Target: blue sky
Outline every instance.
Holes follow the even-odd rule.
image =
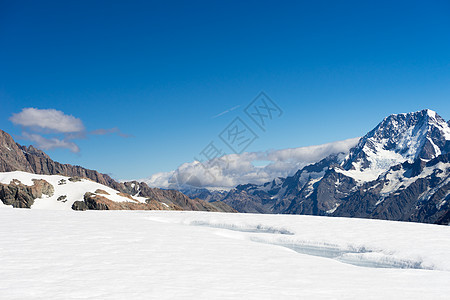
[[[63,147],[46,151],[53,159],[98,170],[120,179],[142,178],[157,172],[172,170],[181,164],[190,161],[237,116],[252,125],[242,110],[263,90],[283,111],[283,115],[268,124],[266,132],[253,128],[259,138],[248,147],[247,151],[262,151],[320,144],[364,135],[387,115],[429,108],[435,110],[446,120],[450,119],[450,7],[449,1],[380,1],[369,3],[358,1],[225,1],[41,1],[37,2],[1,1],[0,9],[0,128],[13,135],[20,144],[31,144],[22,133],[28,129],[10,122],[10,117],[25,108],[54,109],[81,120],[86,131],[85,137],[73,140],[80,150],[75,153]],[[95,130],[117,128],[129,138],[115,134],[95,135],[88,133]],[[39,131],[41,135],[59,136],[55,133]],[[233,108],[230,112],[214,117]]]

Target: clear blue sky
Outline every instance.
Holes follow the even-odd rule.
[[[0,128],[18,137],[22,132],[21,127],[10,123],[9,117],[27,107],[46,109],[52,108],[81,119],[87,130],[117,127],[132,138],[123,138],[116,135],[92,136],[76,141],[82,151],[73,153],[66,149],[49,150],[49,155],[56,160],[99,170],[120,179],[142,178],[156,172],[172,170],[182,163],[192,160],[234,117],[243,115],[243,108],[263,89],[284,111],[283,116],[269,124],[267,132],[257,131],[260,136],[247,150],[254,151],[320,144],[364,135],[388,114],[412,111],[428,108],[435,110],[446,120],[450,119],[450,5],[447,1],[362,1],[54,1],[0,1]],[[237,109],[215,118],[220,113],[239,105]],[[17,140],[28,145],[28,140]]]

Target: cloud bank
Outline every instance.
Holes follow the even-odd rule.
[[[278,177],[285,177],[293,174],[298,170],[309,164],[314,163],[332,154],[343,153],[348,153],[350,149],[356,145],[360,138],[354,138],[341,141],[320,145],[262,152],[248,152],[240,154],[230,154],[210,161],[204,162],[195,161],[183,164],[173,171],[155,174],[146,179],[141,180],[153,187],[181,189],[195,187],[199,188],[220,189],[229,189],[234,187],[239,184],[244,184],[248,183],[261,184]]]
[[[86,130],[82,120],[71,115],[65,114],[64,112],[54,109],[23,108],[21,112],[17,113],[13,113],[9,119],[14,125],[18,125],[22,127],[22,138],[30,141],[38,148],[45,150],[49,150],[57,148],[65,148],[75,153],[80,152],[80,147],[73,141],[77,139],[85,139],[89,135],[97,135],[116,134],[122,137],[130,137],[122,132],[116,127],[107,129],[98,129],[88,132]]]

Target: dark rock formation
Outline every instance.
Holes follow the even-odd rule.
[[[83,201],[75,201],[72,205],[72,209],[78,211],[84,211],[88,210],[88,208],[87,204]]]
[[[42,197],[42,195],[52,196],[54,192],[54,188],[51,184],[44,180],[39,180],[33,179],[33,186],[29,186],[22,184],[19,180],[14,180],[9,184],[0,184],[0,199],[3,203],[7,205],[11,205],[17,208],[30,208],[33,204],[35,199]]]

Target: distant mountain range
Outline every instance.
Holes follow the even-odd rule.
[[[107,175],[77,166],[55,162],[43,152],[31,146],[27,147],[17,144],[8,133],[0,131],[0,171],[4,179],[0,186],[0,198],[4,203],[18,207],[32,207],[36,198],[61,199],[55,193],[62,189],[45,183],[56,182],[54,178],[38,178],[27,185],[20,181],[29,181],[29,174],[67,176],[68,181],[90,180],[111,189],[107,194],[115,194],[109,198],[104,192],[106,188],[90,187],[87,182],[76,186],[84,192],[79,196],[70,196],[69,203],[61,206],[79,210],[92,209],[146,209],[191,210],[254,213],[298,214],[344,217],[352,217],[445,224],[450,223],[450,124],[433,111],[423,110],[418,112],[390,115],[365,136],[347,153],[335,153],[315,163],[303,167],[292,176],[276,178],[263,184],[241,184],[228,191],[215,191],[198,188],[179,191],[150,188],[145,182],[117,182]],[[11,178],[11,171],[23,171],[17,172],[19,178]],[[71,191],[69,195],[80,195]]]
[[[309,165],[297,171],[293,176],[278,178],[260,185],[250,184],[242,184],[227,192],[216,192],[204,190],[183,191],[187,194],[204,199],[221,200],[240,212],[263,213],[300,214],[345,217],[353,217],[446,224],[450,223],[450,124],[433,111],[423,110],[416,112],[388,116],[375,128],[359,140],[358,144],[347,153],[334,154],[314,164]]]
[[[10,135],[0,129],[0,173],[0,179],[4,178],[5,182],[0,182],[0,200],[4,203],[15,207],[32,208],[37,198],[46,197],[60,199],[54,207],[63,209],[68,207],[79,210],[94,209],[150,209],[173,210],[214,211],[221,212],[236,212],[223,202],[208,202],[203,200],[190,198],[178,191],[153,188],[142,182],[118,182],[107,175],[78,166],[63,164],[54,161],[42,151],[32,146],[26,147],[16,143]],[[64,181],[64,187],[70,186],[67,192],[71,195],[78,195],[77,197],[64,194],[56,195],[60,187],[50,183],[55,178],[37,176],[28,186],[23,183],[35,178],[29,174],[50,175],[56,176],[59,182],[61,175],[66,177]],[[105,187],[88,185],[85,179],[98,183]],[[106,187],[113,189],[114,193],[105,194]],[[84,193],[74,193],[72,189],[81,189]],[[23,171],[14,173],[16,177],[12,178],[9,173],[14,171]],[[82,182],[73,186],[72,182]],[[118,194],[122,195],[118,198],[114,196]]]

